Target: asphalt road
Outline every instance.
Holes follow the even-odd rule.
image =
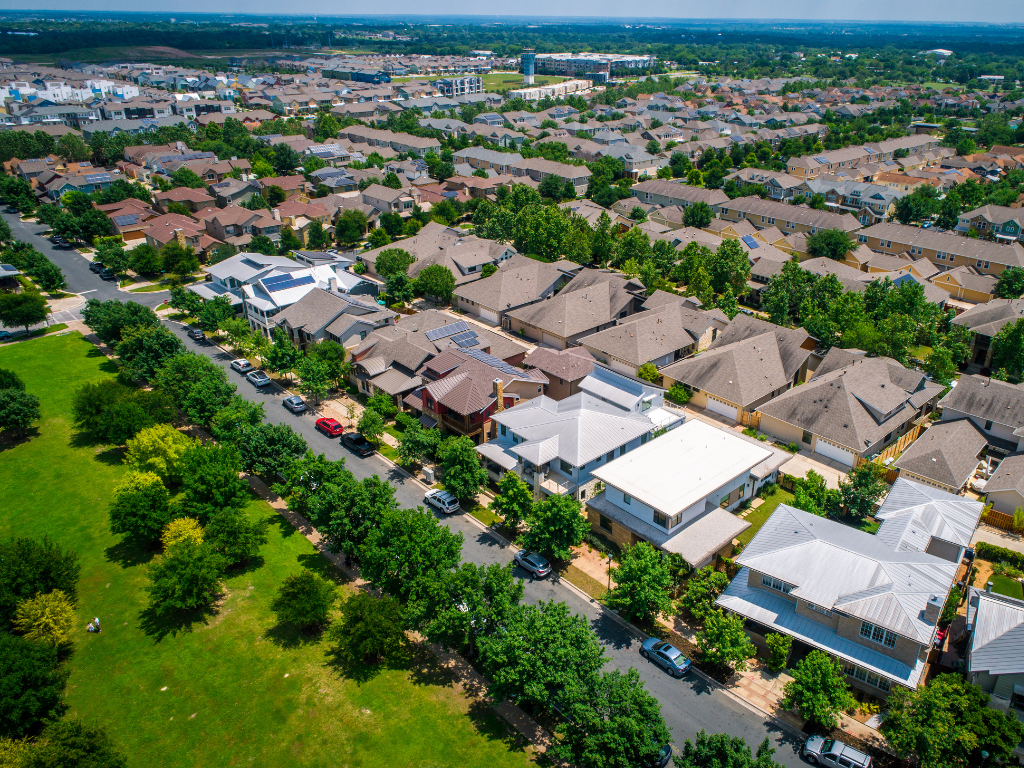
[[[777,750],[775,760],[785,766],[805,765],[797,752],[802,742],[692,674],[681,680],[671,678],[659,668],[639,657],[640,640],[615,620],[605,615],[599,605],[585,598],[556,579],[533,580],[526,571],[517,568],[517,575],[525,580],[525,598],[527,602],[558,600],[566,602],[573,611],[587,617],[605,648],[609,659],[608,668],[625,670],[631,666],[638,668],[647,688],[662,702],[662,712],[673,736],[673,743],[679,745],[702,729],[710,733],[724,732],[743,737],[754,751],[767,735]],[[222,364],[241,395],[250,401],[263,403],[268,422],[289,424],[304,437],[311,449],[332,460],[345,459],[347,467],[359,478],[377,475],[388,480],[395,487],[395,498],[406,507],[423,505],[424,488],[377,455],[361,459],[341,445],[338,438],[328,438],[315,429],[313,413],[294,415],[281,404],[286,393],[273,383],[260,391],[229,367],[232,357],[210,342],[196,342],[186,337],[181,323],[167,321],[167,325],[184,340],[187,347]],[[514,553],[466,513],[447,516],[434,512],[451,530],[464,534],[463,558],[479,564],[509,563]]]

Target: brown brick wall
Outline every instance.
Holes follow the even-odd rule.
[[[916,664],[922,648],[920,644],[898,635],[895,647],[890,649],[883,645],[860,637],[861,620],[854,617],[840,617],[837,632],[840,636],[897,660],[912,667]]]

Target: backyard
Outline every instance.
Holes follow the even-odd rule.
[[[532,761],[491,709],[473,703],[455,690],[429,654],[419,651],[375,674],[338,667],[329,642],[277,624],[269,606],[283,578],[305,566],[329,574],[329,566],[309,542],[263,502],[253,499],[247,512],[270,520],[270,540],[258,562],[229,574],[216,615],[193,624],[163,622],[147,614],[146,568],[155,553],[122,543],[109,532],[108,507],[112,487],[123,474],[121,450],[80,441],[73,431],[69,411],[76,386],[117,374],[115,367],[78,333],[5,346],[0,351],[0,367],[14,369],[43,405],[37,433],[15,445],[0,442],[0,469],[5,479],[0,486],[0,536],[48,536],[78,552],[82,566],[77,620],[82,629],[69,662],[71,675],[66,694],[71,714],[104,726],[133,765],[158,766],[291,765],[430,766],[526,766]],[[94,615],[102,618],[103,634],[86,634],[85,625]]]
[[[794,497],[790,492],[778,487],[776,491],[765,498],[763,503],[755,509],[751,510],[744,519],[752,525],[737,538],[745,547],[760,529],[779,505],[791,503]]]

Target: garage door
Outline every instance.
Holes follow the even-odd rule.
[[[853,466],[855,458],[853,452],[818,437],[815,449],[817,453],[851,467]]]
[[[727,417],[737,422],[737,407],[719,400],[709,395],[707,398],[707,409],[713,412]]]

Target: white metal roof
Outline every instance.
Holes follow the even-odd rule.
[[[894,549],[925,552],[933,537],[964,547],[969,546],[984,506],[981,502],[954,495],[933,487],[898,478],[875,517],[884,521],[876,536]]]
[[[744,440],[726,430],[719,429],[694,419],[593,471],[594,476],[655,509],[671,515],[687,509],[727,483],[749,472],[752,468],[772,455],[770,450]]]
[[[971,588],[968,599],[968,624],[972,629],[968,672],[984,671],[994,675],[1024,673],[1024,655],[1020,652],[1024,646],[1024,601]]]

